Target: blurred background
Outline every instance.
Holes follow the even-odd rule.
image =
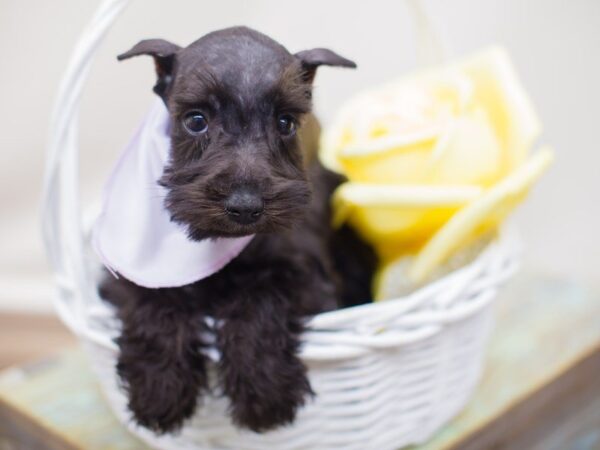
[[[543,141],[556,150],[557,161],[516,215],[526,246],[526,264],[535,270],[555,273],[596,285],[600,274],[600,212],[597,197],[600,193],[600,153],[596,136],[600,112],[600,2],[593,0],[451,0],[431,0],[423,2],[450,57],[463,55],[496,42],[507,47],[544,123]],[[103,181],[116,157],[152,101],[153,69],[150,58],[138,58],[119,65],[114,57],[143,38],[162,37],[184,46],[209,31],[243,23],[271,36],[293,51],[314,47],[329,47],[358,62],[358,71],[321,70],[317,78],[316,111],[326,125],[344,99],[359,89],[397,77],[416,67],[414,24],[406,2],[375,0],[366,2],[334,0],[287,3],[269,0],[202,2],[187,0],[134,0],[117,22],[99,52],[85,90],[81,114],[82,188],[84,203],[89,204],[98,198]],[[57,86],[74,45],[98,3],[94,1],[66,0],[0,0],[0,52],[3,60],[0,72],[0,181],[0,311],[50,311],[54,291],[39,232],[38,213],[48,121]]]

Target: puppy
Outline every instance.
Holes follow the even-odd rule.
[[[157,76],[154,92],[164,101],[170,115],[171,156],[159,182],[167,191],[164,205],[173,221],[185,227],[190,241],[256,235],[247,247],[225,267],[207,278],[182,287],[150,289],[107,273],[100,286],[100,295],[115,306],[122,324],[117,371],[129,396],[129,407],[137,423],[158,433],[175,431],[192,415],[203,392],[208,389],[205,335],[214,333],[221,357],[217,369],[219,384],[230,401],[230,414],[235,425],[260,432],[292,422],[297,411],[313,393],[298,353],[304,319],[321,312],[370,300],[370,280],[377,261],[372,250],[347,228],[334,232],[330,227],[330,194],[343,179],[322,167],[317,159],[318,123],[311,113],[312,82],[319,65],[355,67],[354,63],[327,49],[314,49],[292,54],[267,36],[242,26],[210,33],[184,48],[160,39],[142,41],[118,57],[119,61],[144,54],[154,57]],[[209,329],[206,317],[215,318],[218,325]]]

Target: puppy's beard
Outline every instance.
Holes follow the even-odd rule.
[[[172,186],[164,204],[171,214],[171,220],[185,227],[190,239],[195,240],[224,237],[241,237],[261,233],[272,233],[283,232],[294,228],[305,215],[311,196],[311,188],[305,180],[280,180],[275,186],[262,192],[264,202],[264,210],[262,215],[256,222],[248,224],[241,224],[234,221],[227,215],[224,202],[227,197],[227,192],[216,192],[207,185],[189,184]]]
[[[229,238],[234,238],[243,237],[255,234],[260,231],[256,227],[248,226],[241,226],[236,230],[212,229],[207,229],[188,226],[187,234],[191,241],[200,241],[206,239]]]
[[[280,233],[288,231],[298,225],[303,215],[300,210],[295,212],[294,217],[277,217],[273,216],[267,217],[261,217],[256,223],[245,225],[235,223],[227,218],[215,222],[219,222],[204,227],[187,223],[187,232],[188,236],[191,240],[198,241],[205,239],[228,238],[235,238],[264,233]],[[306,208],[302,208],[302,213],[305,209]]]

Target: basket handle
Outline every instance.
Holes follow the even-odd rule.
[[[43,183],[41,219],[43,239],[51,267],[55,275],[60,292],[54,304],[62,320],[76,332],[84,325],[80,322],[84,317],[84,299],[96,296],[92,275],[88,270],[86,265],[79,199],[78,154],[78,115],[82,89],[96,51],[109,28],[127,4],[129,0],[103,0],[82,35],[72,55],[58,92],[51,118],[46,154],[46,164]]]
[[[56,309],[62,320],[76,332],[84,331],[86,318],[85,299],[96,299],[95,283],[86,263],[85,241],[79,204],[78,143],[78,117],[81,95],[94,55],[110,27],[128,4],[130,0],[103,0],[94,15],[75,48],[61,83],[53,110],[46,152],[47,161],[44,174],[41,217],[43,239],[51,267],[54,273],[59,290],[55,303]],[[418,64],[423,65],[441,61],[443,52],[441,43],[435,34],[420,0],[407,0],[416,26]]]
[[[442,41],[437,33],[433,23],[423,3],[424,0],[406,0],[412,16],[415,27],[416,47],[416,60],[417,66],[422,67],[439,64],[445,60],[447,55],[447,51]]]

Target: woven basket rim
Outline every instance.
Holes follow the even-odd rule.
[[[486,306],[496,292],[496,287],[516,270],[518,245],[513,229],[505,230],[469,263],[447,274],[407,295],[388,300],[339,309],[315,315],[307,321],[301,355],[306,360],[337,360],[355,357],[376,349],[392,348],[428,338],[443,331],[444,327],[454,322],[468,318]],[[113,307],[99,297],[93,284],[92,297],[83,301],[84,308],[65,310],[58,301],[59,312],[64,321],[80,338],[91,341],[113,351],[118,350],[114,340],[118,333],[118,322],[115,317]],[[212,348],[208,355],[214,360],[218,360],[218,353]],[[71,289],[63,289],[63,295],[74,295]],[[99,266],[99,261],[94,258],[90,263]],[[214,326],[214,321],[208,318],[208,326]],[[433,300],[438,304],[436,308],[430,307]],[[478,295],[485,290],[486,295]]]

